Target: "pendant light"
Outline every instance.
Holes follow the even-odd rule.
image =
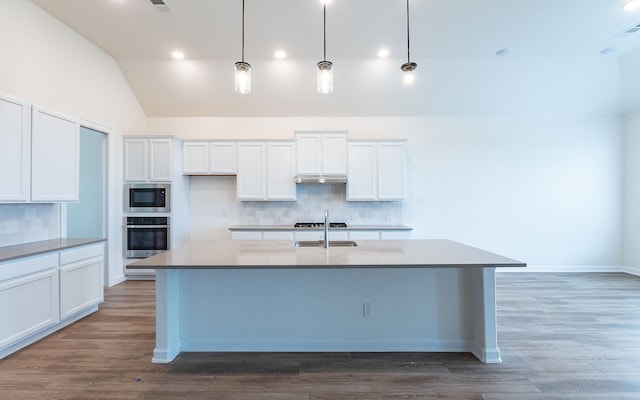
[[[324,94],[333,92],[333,67],[331,62],[326,60],[326,0],[323,4],[323,15],[324,13],[323,22],[323,44],[323,61],[320,61],[317,65],[317,88],[318,92]]]
[[[417,67],[417,63],[410,61],[410,34],[409,25],[410,21],[409,12],[409,0],[406,1],[407,17],[407,63],[402,64],[401,69],[405,73],[404,78],[404,82],[408,84],[412,84],[415,78],[413,72]]]
[[[251,92],[251,68],[250,64],[244,61],[244,42],[245,30],[244,26],[245,14],[245,0],[242,0],[242,60],[235,63],[235,91],[242,94],[246,94]]]

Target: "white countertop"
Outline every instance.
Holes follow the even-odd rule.
[[[357,240],[357,247],[333,247],[329,249],[309,247],[295,247],[293,241],[280,241],[228,240],[194,242],[131,264],[135,268],[146,269],[272,269],[333,268],[337,267],[360,268],[432,268],[455,267],[526,267],[525,263],[453,241],[441,239],[423,240]]]

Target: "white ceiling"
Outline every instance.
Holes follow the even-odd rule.
[[[253,66],[253,91],[248,96],[233,93],[233,64],[241,58],[241,0],[166,0],[173,10],[169,13],[160,12],[146,0],[31,0],[37,5],[114,57],[148,116],[325,116],[420,115],[420,103],[426,101],[425,79],[410,88],[402,87],[400,66],[406,59],[406,2],[402,0],[334,0],[327,8],[327,57],[335,66],[335,92],[326,96],[315,91],[315,64],[322,59],[322,6],[318,0],[246,0],[245,60]],[[592,59],[617,57],[640,47],[640,33],[618,40],[615,35],[640,22],[640,11],[629,13],[622,10],[623,0],[411,0],[411,59],[419,63],[417,73],[427,74],[430,63],[462,65],[471,59],[490,63],[499,58],[495,53],[502,48],[510,48],[509,60],[560,58]],[[187,57],[182,61],[171,60],[170,52],[180,48]],[[281,62],[272,58],[276,49],[284,49],[289,57]],[[382,46],[391,52],[389,59],[379,60],[375,55]],[[607,47],[617,48],[614,54],[602,57],[598,52]]]

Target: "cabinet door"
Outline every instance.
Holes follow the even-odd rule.
[[[267,144],[267,200],[287,200],[292,201],[296,200],[296,186],[294,181],[295,171],[295,165],[294,161],[295,151],[295,147],[293,142],[271,142]]]
[[[236,142],[212,142],[210,145],[210,163],[209,161],[210,169],[209,173],[216,174],[236,174],[237,170],[236,163]]]
[[[25,103],[5,97],[0,97],[0,202],[25,202],[29,200],[30,178],[30,106]]]
[[[59,322],[59,308],[58,291],[59,285],[58,272],[55,268],[45,271],[24,276],[13,280],[0,282],[0,332],[0,349],[10,345],[30,335]]]
[[[73,119],[35,107],[33,107],[32,124],[32,165],[31,172],[32,176],[31,191],[32,202],[53,202],[78,201],[79,197],[79,124]]]
[[[232,239],[237,240],[262,240],[262,232],[260,231],[232,231],[231,234]]]
[[[404,189],[404,156],[405,150],[403,142],[383,142],[378,144],[377,155],[377,174],[378,200],[402,200],[405,198]]]
[[[322,137],[322,173],[327,174],[347,174],[346,134],[324,134]]]
[[[349,165],[347,187],[347,201],[369,201],[376,200],[377,196],[376,179],[376,147],[375,143],[369,142],[353,142],[348,144],[348,153]]]
[[[167,182],[172,180],[172,153],[173,139],[149,139],[149,173],[148,180],[152,182]]]
[[[262,232],[262,239],[265,240],[293,240],[294,238],[294,233],[291,231],[266,231]]]
[[[266,144],[263,142],[245,142],[238,144],[238,161],[237,184],[237,200],[266,200]]]
[[[196,174],[207,174],[209,171],[209,142],[185,142],[183,145],[183,175]]]
[[[144,182],[147,181],[148,171],[148,141],[145,139],[124,139],[124,181]]]
[[[316,174],[321,173],[322,168],[321,155],[321,138],[319,134],[296,134],[296,140],[297,156],[296,162],[297,164],[296,169],[298,174]]]
[[[72,316],[84,310],[88,307],[98,304],[103,301],[103,287],[102,280],[103,260],[102,256],[67,265],[60,268],[60,316],[62,320]]]

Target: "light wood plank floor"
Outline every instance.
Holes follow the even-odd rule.
[[[624,274],[556,274],[500,273],[498,277],[498,311],[499,343],[503,357],[503,364],[482,364],[469,354],[433,353],[262,353],[182,354],[170,365],[154,365],[150,361],[154,344],[154,290],[152,282],[129,281],[107,290],[105,302],[97,313],[35,344],[0,361],[0,399],[189,399],[260,400],[491,399],[495,400],[570,399],[640,399],[640,278]]]

